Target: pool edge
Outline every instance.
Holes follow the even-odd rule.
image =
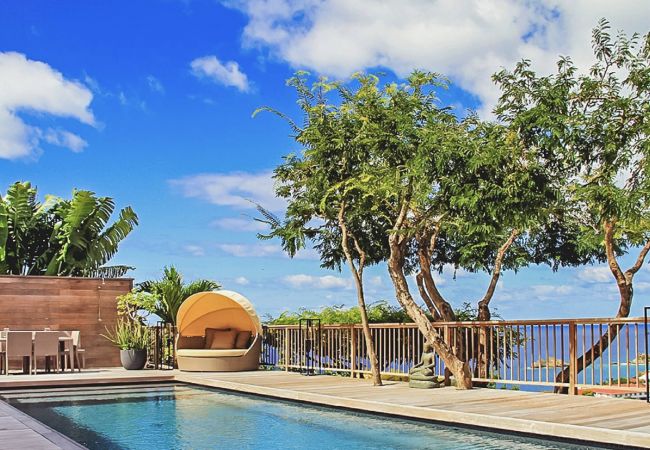
[[[10,387],[4,386],[3,392],[23,389],[88,387],[94,385],[118,385],[174,382],[269,398],[378,415],[414,420],[451,426],[553,441],[586,445],[595,445],[606,448],[650,448],[650,436],[646,433],[540,421],[482,414],[395,404],[368,400],[362,400],[323,394],[261,386],[256,384],[203,377],[210,373],[182,373],[176,372],[163,375],[124,378],[110,377],[81,380],[54,380],[44,383],[17,383]],[[74,443],[75,449],[86,448],[26,414],[28,419]],[[13,409],[14,407],[1,400],[1,404]]]
[[[87,450],[86,447],[29,415],[23,412],[1,399],[0,400],[0,413],[4,412],[8,416],[16,420],[24,425],[26,429],[34,432],[62,450]],[[26,431],[25,429],[13,431]]]
[[[444,410],[440,409],[401,405],[365,400],[345,398],[299,391],[293,391],[230,381],[200,378],[192,375],[176,374],[175,381],[193,385],[216,388],[232,392],[237,392],[290,401],[381,415],[412,419],[451,426],[462,427],[539,439],[586,445],[595,445],[606,448],[650,448],[650,438],[647,434],[630,431],[605,429],[576,425],[552,423],[532,420]]]

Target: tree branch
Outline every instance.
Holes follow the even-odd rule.
[[[440,313],[431,299],[426,290],[423,281],[423,276],[421,272],[416,275],[416,280],[419,293],[423,300],[433,317],[436,321],[441,319],[441,315]]]
[[[486,309],[493,296],[499,279],[502,266],[505,255],[519,234],[518,229],[513,229],[508,238],[499,249],[496,256],[495,261],[494,270],[493,268],[491,279],[485,294],[482,299],[478,302],[479,310],[479,320],[485,320],[480,318],[482,309]],[[484,311],[484,315],[487,312],[489,316],[489,311]]]
[[[362,277],[363,271],[365,267],[366,261],[366,252],[362,250],[362,249],[356,237],[353,234],[352,239],[353,243],[356,250],[359,256],[359,264],[358,266],[359,276]]]
[[[436,242],[441,228],[440,223],[437,223],[433,232],[431,233],[424,232],[419,234],[416,238],[418,242],[418,256],[420,268],[419,276],[424,282],[423,287],[426,291],[426,298],[430,299],[438,310],[442,319],[448,321],[456,321],[456,316],[451,305],[444,298],[438,289],[431,271],[431,264],[432,252],[435,248]]]
[[[614,238],[615,220],[606,220],[603,225],[604,231],[604,240],[607,260],[610,270],[614,276],[619,286],[626,284],[626,278],[617,261],[614,249]]]
[[[632,276],[637,273],[640,269],[647,255],[648,251],[650,251],[650,240],[644,246],[640,252],[634,265],[628,269],[624,274],[628,276]]]

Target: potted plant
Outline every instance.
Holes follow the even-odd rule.
[[[150,338],[150,332],[148,327],[136,321],[120,318],[112,330],[107,329],[107,334],[103,336],[110,341],[120,349],[120,359],[123,367],[128,370],[140,370],[145,367],[147,359],[147,349]]]

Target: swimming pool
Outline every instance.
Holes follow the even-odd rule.
[[[323,408],[223,392],[211,389],[179,384],[85,388],[65,388],[48,390],[14,392],[3,395],[3,399],[17,408],[91,449],[280,449],[306,448],[337,449],[577,449],[582,447],[418,422]]]

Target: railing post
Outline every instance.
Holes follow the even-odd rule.
[[[356,378],[356,349],[357,345],[356,340],[356,333],[355,326],[351,324],[350,329],[351,336],[350,339],[350,368],[351,378]]]
[[[285,333],[284,352],[284,359],[285,371],[289,371],[290,357],[290,331],[289,327],[284,328]]]
[[[478,376],[479,378],[488,379],[490,376],[490,372],[488,356],[487,352],[488,346],[488,329],[484,326],[480,326],[479,331],[479,339],[477,347],[477,354]]]
[[[446,324],[443,328],[443,339],[446,344],[451,348],[452,352],[454,350],[452,346],[450,336],[449,329],[447,325]],[[444,373],[444,385],[447,386],[451,386],[451,376],[452,374],[450,370],[445,366]]]
[[[575,322],[570,322],[569,325],[569,371],[569,384],[568,395],[576,395],[577,393],[576,387],[577,381],[577,327]]]

